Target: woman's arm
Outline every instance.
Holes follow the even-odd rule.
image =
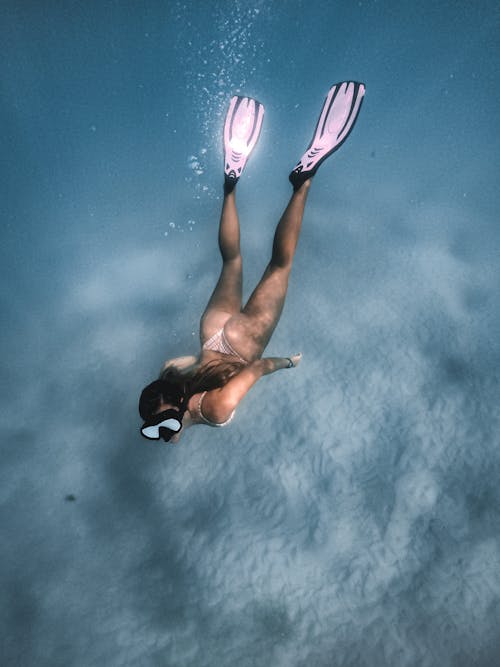
[[[208,418],[216,422],[223,422],[228,418],[248,391],[261,377],[283,369],[297,366],[301,359],[301,355],[297,354],[289,358],[275,357],[269,357],[260,359],[247,366],[221,388],[208,393],[203,401],[204,411]]]

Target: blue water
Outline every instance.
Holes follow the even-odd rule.
[[[499,664],[500,584],[499,229],[499,7],[495,2],[226,2],[3,2],[0,10],[1,74],[2,459],[1,474],[1,664],[17,666],[334,667],[487,667]],[[366,82],[367,93],[359,121],[347,143],[319,170],[312,187],[284,315],[267,351],[274,356],[303,352],[301,367],[264,378],[245,399],[229,429],[192,428],[177,447],[144,444],[138,433],[137,397],[167,357],[197,352],[198,321],[218,274],[217,224],[221,198],[221,129],[229,97],[240,92],[257,97],[267,106],[263,134],[238,189],[247,295],[267,263],[274,227],[291,191],[286,176],[307,145],[328,86],[344,78]]]

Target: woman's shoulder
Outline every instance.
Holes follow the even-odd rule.
[[[193,412],[190,408],[191,415],[194,411],[200,423],[208,423],[209,425],[218,426],[223,425],[229,421],[234,414],[234,409],[225,405],[221,398],[221,389],[215,389],[213,390],[204,392],[194,397]]]

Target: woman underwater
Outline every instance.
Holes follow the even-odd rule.
[[[198,356],[176,358],[165,362],[160,377],[143,389],[139,403],[139,412],[144,421],[141,432],[145,438],[175,443],[189,426],[200,424],[216,427],[226,426],[232,419],[237,406],[245,395],[261,377],[279,370],[297,366],[301,358],[300,353],[287,358],[262,356],[281,315],[286,295],[289,276],[298,240],[311,179],[322,162],[346,140],[356,121],[365,91],[364,85],[356,82],[344,82],[333,85],[326,98],[310,145],[289,176],[293,189],[293,194],[276,228],[270,260],[259,283],[244,306],[242,302],[242,260],[240,252],[240,231],[234,189],[260,133],[264,112],[262,104],[248,97],[232,97],[226,118],[224,130],[225,172],[224,195],[218,237],[223,269],[200,321],[201,350]]]

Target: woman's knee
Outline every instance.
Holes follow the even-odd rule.
[[[241,271],[242,267],[242,256],[239,250],[225,249],[221,248],[221,255],[223,262],[225,268],[232,269],[236,271]]]
[[[294,256],[290,257],[281,253],[277,253],[273,252],[271,259],[268,265],[267,271],[274,276],[279,279],[283,279],[287,280],[289,274],[291,270],[293,257]]]

